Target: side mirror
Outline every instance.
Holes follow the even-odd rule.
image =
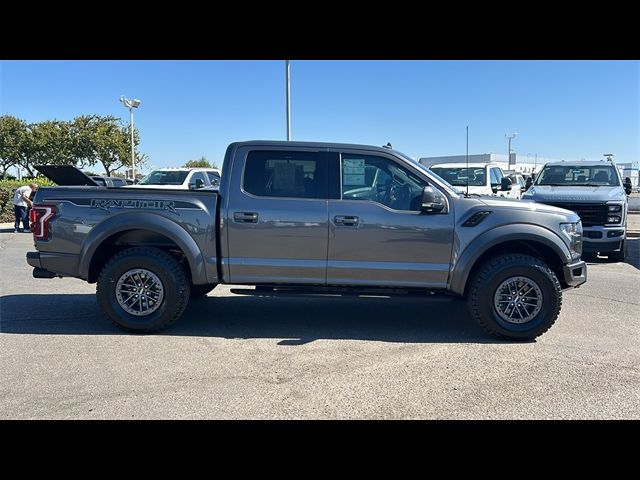
[[[632,193],[632,186],[629,182],[628,184],[625,184],[624,187],[626,194],[629,195]]]
[[[507,177],[503,177],[501,181],[501,186],[500,190],[503,191],[510,191],[512,188],[512,181]]]
[[[428,213],[439,213],[444,209],[445,205],[441,194],[430,186],[425,186],[422,193],[421,204],[421,211]]]

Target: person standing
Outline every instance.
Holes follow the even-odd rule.
[[[29,196],[34,192],[37,191],[38,187],[36,183],[32,183],[27,186],[20,187],[15,191],[13,201],[15,216],[14,232],[18,232],[21,220],[24,228],[23,232],[30,233],[30,228],[28,216],[28,207],[32,207],[33,203]]]

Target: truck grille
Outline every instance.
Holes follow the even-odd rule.
[[[579,215],[583,226],[587,227],[591,226],[602,225],[606,223],[608,212],[608,208],[606,204],[564,203],[557,203],[545,202],[543,203],[572,211]]]

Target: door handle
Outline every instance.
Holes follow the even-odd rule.
[[[359,223],[359,217],[355,216],[335,216],[334,219],[334,224],[337,226],[348,226],[357,227]]]
[[[233,216],[234,221],[238,223],[258,223],[258,213],[254,212],[235,212]]]

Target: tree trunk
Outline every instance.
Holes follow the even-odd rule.
[[[101,163],[104,169],[106,176],[111,176],[111,170],[109,169],[109,165],[107,164],[103,161],[99,162]]]

